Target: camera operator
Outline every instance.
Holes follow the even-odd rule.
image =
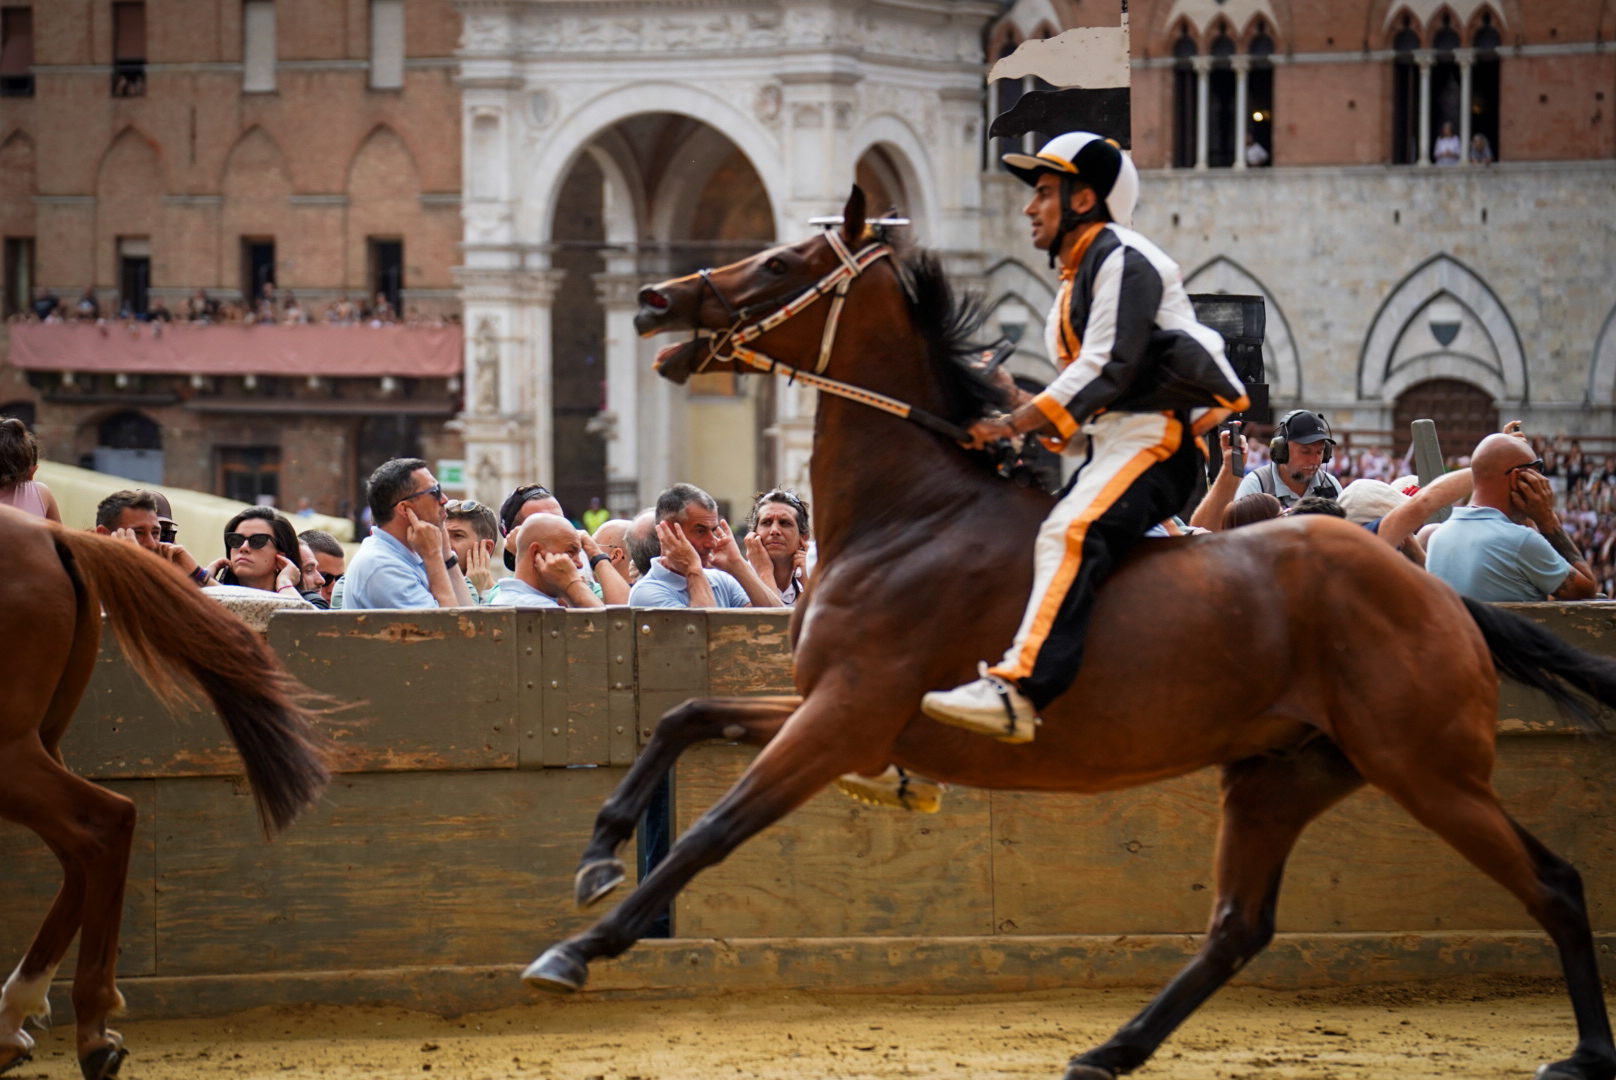
[[[1342,492],[1341,484],[1323,466],[1331,460],[1335,443],[1328,426],[1322,416],[1305,410],[1292,410],[1280,419],[1270,444],[1270,462],[1247,474],[1236,492],[1236,498],[1259,492],[1274,495],[1287,510],[1304,498],[1312,496],[1334,499]]]

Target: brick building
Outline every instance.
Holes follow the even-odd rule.
[[[459,16],[442,0],[4,0],[0,30],[0,232],[5,238],[3,282],[7,316],[25,308],[41,286],[72,307],[88,286],[104,315],[180,309],[198,288],[214,301],[244,302],[272,282],[280,314],[293,294],[313,320],[342,293],[367,304],[380,292],[399,314],[450,322],[460,308],[451,272],[461,229],[459,93],[454,82]],[[369,467],[399,452],[455,460],[460,440],[443,425],[459,411],[459,327],[242,327],[110,323],[97,330],[80,326],[18,326],[0,357],[0,409],[30,416],[51,458],[253,500],[267,496],[288,507],[304,496],[326,513],[351,512]]]

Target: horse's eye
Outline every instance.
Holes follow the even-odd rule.
[[[784,261],[778,257],[771,257],[765,264],[765,269],[769,272],[778,276],[783,275],[787,272],[787,267]]]

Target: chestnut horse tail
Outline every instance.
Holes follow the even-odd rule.
[[[1513,613],[1467,597],[1461,599],[1482,632],[1499,674],[1549,695],[1561,712],[1590,734],[1610,734],[1597,718],[1597,710],[1589,707],[1589,700],[1616,708],[1616,663],[1578,650],[1539,625]]]
[[[330,780],[325,760],[328,741],[315,725],[313,709],[325,701],[293,678],[256,632],[222,606],[205,597],[180,572],[133,545],[64,529],[55,529],[57,551],[77,590],[89,586],[91,596],[98,599],[129,662],[168,707],[193,704],[192,690],[201,690],[221,717],[244,764],[266,835],[280,832],[321,795]]]

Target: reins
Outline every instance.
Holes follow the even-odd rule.
[[[843,307],[853,280],[879,260],[892,256],[892,248],[883,240],[874,241],[853,254],[835,229],[827,229],[823,235],[840,259],[840,265],[816,283],[799,292],[762,319],[746,324],[760,310],[774,305],[777,301],[764,301],[737,310],[712,279],[708,268],[698,272],[704,288],[711,290],[731,320],[727,327],[710,335],[707,354],[694,369],[699,373],[716,359],[734,361],[768,374],[787,374],[789,382],[798,382],[843,399],[857,402],[911,422],[958,443],[969,443],[971,437],[964,429],[936,415],[895,398],[824,376],[829,363]],[[827,294],[833,297],[822,335],[819,355],[813,371],[783,363],[747,345],[796,316]]]

